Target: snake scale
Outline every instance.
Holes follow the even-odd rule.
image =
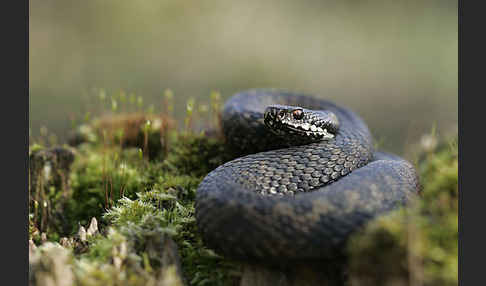
[[[241,156],[220,166],[208,174],[198,186],[196,197],[196,222],[206,245],[224,256],[240,259],[281,260],[301,260],[331,258],[339,254],[350,234],[374,217],[403,205],[419,193],[419,184],[417,175],[412,165],[398,156],[374,150],[372,137],[366,125],[360,117],[348,109],[319,98],[278,89],[254,89],[235,94],[225,103],[222,118],[224,135],[230,148]]]

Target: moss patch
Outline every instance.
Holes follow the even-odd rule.
[[[458,279],[458,156],[457,139],[452,139],[422,153],[418,163],[418,168],[422,185],[422,198],[411,207],[398,210],[369,224],[362,232],[354,236],[349,245],[349,249],[351,257],[350,264],[351,285],[457,285]]]
[[[63,229],[40,228],[31,213],[29,222],[30,238],[33,244],[41,246],[32,249],[31,258],[33,280],[58,271],[53,267],[49,268],[48,273],[38,272],[42,258],[53,260],[58,255],[69,257],[67,271],[71,271],[73,285],[177,285],[181,283],[188,285],[230,285],[239,278],[239,266],[220,257],[204,247],[196,228],[194,213],[194,202],[197,186],[207,173],[230,158],[225,153],[224,145],[220,137],[184,131],[168,130],[166,135],[149,130],[157,142],[165,141],[167,149],[161,148],[155,155],[146,156],[144,148],[135,144],[122,144],[115,137],[104,135],[111,140],[103,140],[103,131],[84,135],[91,139],[76,143],[76,155],[69,174],[71,190],[67,199],[58,210],[50,210],[52,216],[62,216],[68,227]],[[100,232],[83,239],[79,227],[85,232],[92,217],[99,219]],[[116,122],[133,122],[133,116],[124,121],[119,114]],[[63,190],[52,188],[52,194],[59,194]],[[43,150],[38,146],[32,146],[33,151]],[[101,125],[95,118],[96,126],[109,126]],[[94,127],[83,130],[98,130]],[[47,202],[55,197],[47,197]],[[58,241],[64,242],[62,248]]]
[[[31,186],[29,221],[30,254],[29,259],[31,285],[45,285],[61,277],[69,285],[237,285],[241,276],[240,266],[215,254],[204,246],[196,228],[194,213],[194,200],[197,187],[205,175],[218,166],[231,159],[218,133],[202,133],[191,131],[196,122],[217,122],[218,112],[211,112],[221,107],[217,93],[212,94],[213,103],[200,110],[215,116],[209,120],[196,120],[197,109],[194,101],[188,102],[187,113],[183,128],[178,129],[163,121],[170,115],[172,94],[167,91],[163,98],[167,104],[166,114],[161,116],[138,114],[117,114],[115,119],[95,119],[79,127],[74,142],[76,155],[68,172],[69,190],[56,183],[50,184],[40,192]],[[350,280],[353,285],[390,285],[418,281],[425,285],[457,285],[457,145],[454,140],[423,152],[417,165],[423,187],[423,199],[414,207],[397,211],[372,223],[350,242]],[[88,225],[94,216],[99,222],[99,231],[92,232]],[[34,143],[30,149],[30,155],[47,149]]]

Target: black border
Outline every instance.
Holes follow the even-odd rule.
[[[486,140],[482,139],[484,128],[484,109],[485,105],[481,104],[481,97],[484,97],[484,88],[485,82],[484,69],[485,63],[484,56],[486,49],[484,42],[484,9],[478,5],[482,1],[469,1],[465,7],[463,1],[458,1],[458,17],[459,33],[458,37],[459,43],[458,47],[459,55],[458,85],[459,165],[459,278],[459,285],[484,285],[484,264],[486,236],[485,231],[486,203],[484,187],[485,171],[484,166],[484,152],[479,150],[484,149]],[[477,103],[472,101],[476,99]]]
[[[0,165],[3,170],[1,178],[2,182],[1,186],[2,190],[0,221],[1,231],[2,258],[3,262],[2,273],[2,284],[9,285],[28,285],[28,173],[28,158],[29,102],[28,97],[29,91],[28,78],[29,52],[28,48],[29,36],[29,1],[23,0],[1,2],[3,3],[0,15],[0,25],[3,37],[1,46],[2,70],[2,99],[0,120],[2,128],[2,146],[3,154]]]

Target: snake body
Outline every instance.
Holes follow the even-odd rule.
[[[208,174],[198,186],[196,197],[196,222],[206,245],[224,256],[243,259],[282,260],[298,260],[331,258],[339,254],[349,235],[375,217],[405,204],[418,193],[419,187],[417,175],[412,165],[398,156],[374,150],[372,137],[366,125],[360,117],[350,110],[328,101],[307,95],[272,89],[255,89],[236,94],[227,101],[223,110],[223,130],[228,144],[235,153],[241,156],[220,166]],[[339,126],[332,138],[306,143],[294,143],[272,133],[264,122],[264,114],[266,107],[275,105],[295,106],[319,112],[330,112],[338,118]]]

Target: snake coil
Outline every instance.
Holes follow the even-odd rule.
[[[223,164],[208,174],[198,187],[196,197],[196,220],[205,244],[219,253],[229,257],[244,259],[278,260],[284,258],[288,260],[331,258],[338,254],[349,235],[372,218],[403,205],[418,193],[418,177],[412,165],[398,156],[374,150],[371,135],[365,123],[353,112],[330,102],[307,95],[272,89],[255,89],[236,94],[226,102],[223,112],[223,130],[228,144],[241,157]],[[327,126],[334,134],[305,142],[297,141],[295,135],[284,134],[279,136],[269,130],[269,123],[265,124],[264,115],[266,108],[269,115],[273,112],[266,107],[290,106],[295,118],[302,121],[303,115],[296,109],[305,109],[330,119],[324,127],[307,125],[296,130],[322,130]]]

